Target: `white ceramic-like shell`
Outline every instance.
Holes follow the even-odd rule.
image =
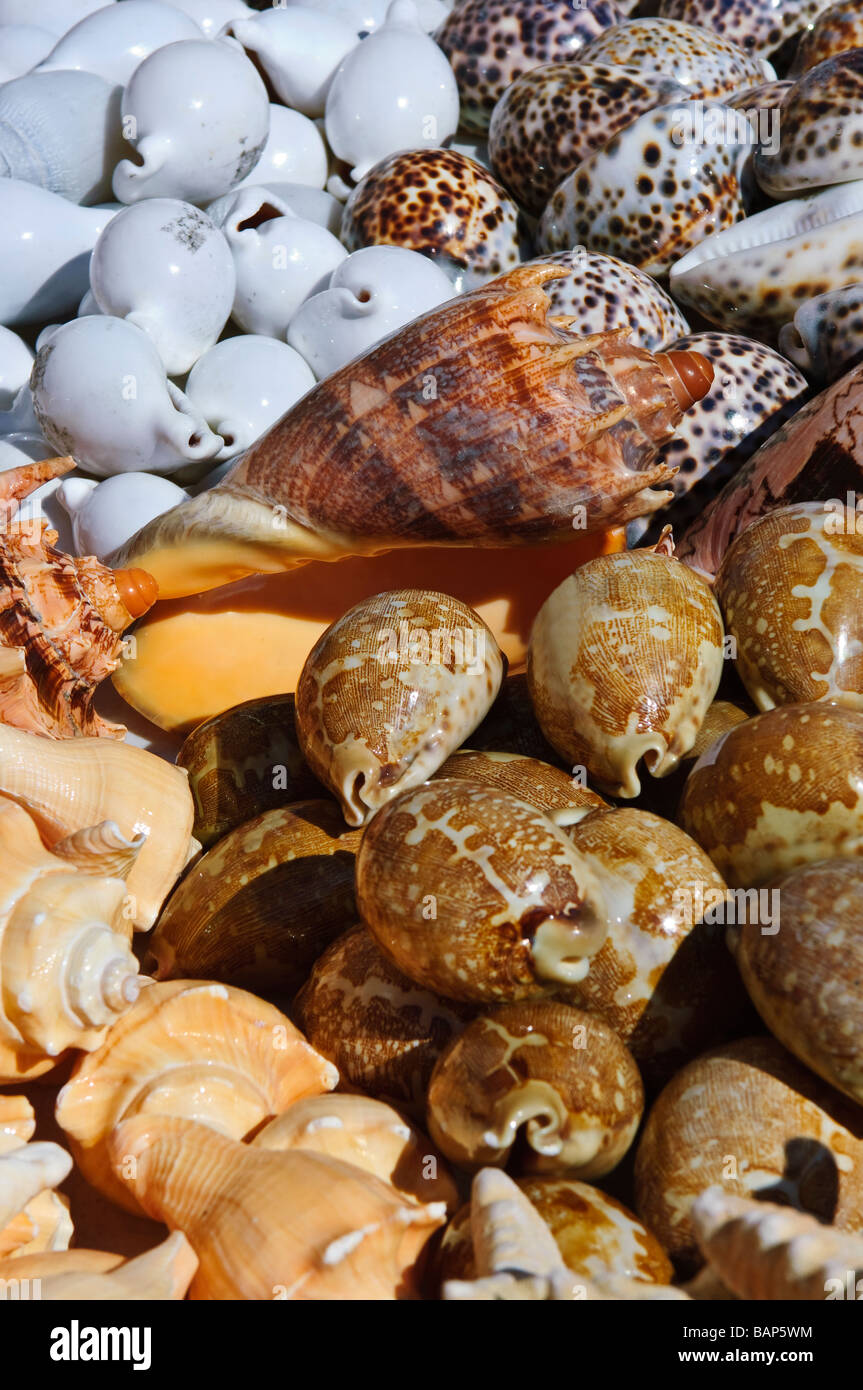
[[[177,11],[180,7],[147,0],[124,0],[123,4],[107,4],[72,25],[39,65],[37,71],[54,73],[61,70],[76,69],[98,74],[114,87],[125,87],[139,63],[156,49],[180,40],[200,39],[201,30],[196,21]]]
[[[89,254],[99,234],[114,214],[114,208],[83,208],[33,183],[7,177],[0,179],[0,256],[4,269],[0,291],[0,323],[10,326],[51,321],[74,312],[88,287]]]
[[[91,72],[63,71],[47,73],[34,72],[0,85],[0,176],[27,181],[76,203],[107,202],[111,196],[111,173],[123,150],[123,130],[120,118],[120,93],[112,82]]]
[[[322,12],[315,5],[297,5],[286,8],[281,6],[232,22],[228,30],[247,51],[255,54],[271,82],[280,101],[310,117],[323,117],[327,93],[334,74],[342,60],[358,43],[359,37],[353,25],[340,16]]]

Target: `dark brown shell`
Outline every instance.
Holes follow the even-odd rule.
[[[470,737],[470,748],[475,751],[503,751],[538,760],[551,765],[561,765],[563,761],[544,737],[535,716],[528,688],[526,671],[510,674],[504,679],[499,693],[487,716]]]

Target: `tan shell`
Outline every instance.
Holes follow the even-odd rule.
[[[402,1194],[423,1203],[443,1202],[451,1212],[458,1203],[458,1191],[442,1157],[427,1138],[390,1106],[366,1096],[334,1093],[310,1097],[294,1102],[284,1113],[268,1123],[252,1141],[255,1146],[278,1151],[301,1150],[323,1154],[357,1166],[395,1187]]]
[[[475,1013],[475,1006],[445,999],[419,986],[400,972],[379,949],[367,929],[361,925],[351,928],[322,954],[294,1003],[293,1013],[311,1044],[337,1066],[343,1083],[423,1117],[429,1079],[441,1050]]]
[[[611,1171],[630,1147],[641,1118],[645,1098],[638,1069],[625,1046],[601,1019],[558,1002],[540,1000],[504,1006],[474,1020],[452,1041],[437,1062],[429,1087],[427,1115],[429,1134],[449,1159],[470,1172],[489,1165],[505,1166],[511,1157],[523,1172],[596,1179]]]
[[[361,833],[346,829],[339,810],[331,801],[313,800],[266,812],[229,832],[195,863],[169,898],[149,943],[159,979],[190,977],[220,980],[265,993],[294,993],[305,980],[320,952],[356,917],[353,886],[355,854]]]
[[[35,1132],[36,1122],[32,1104],[23,1094],[0,1094],[0,1154],[27,1142]]]
[[[240,1143],[199,1124],[175,1118],[140,1115],[125,1121],[112,1136],[111,1149],[117,1173],[124,1174],[148,1214],[185,1233],[201,1262],[189,1292],[191,1299],[299,1300],[390,1299],[415,1295],[414,1266],[429,1236],[445,1220],[444,1204],[420,1205],[356,1166],[320,1154],[301,1151],[276,1152]]]
[[[726,553],[716,577],[715,590],[729,632],[736,642],[737,669],[748,693],[760,711],[795,702],[832,700],[863,711],[863,536],[845,518],[821,502],[804,502],[778,508],[759,518],[741,532]]]
[[[0,1278],[17,1277],[30,1280],[31,1297],[47,1301],[162,1301],[183,1299],[197,1267],[197,1257],[184,1236],[178,1232],[170,1235],[158,1246],[130,1260],[105,1252],[79,1249],[20,1260],[22,1273],[18,1274],[18,1262],[0,1262]]]
[[[115,740],[81,738],[53,741],[0,725],[0,793],[22,803],[36,821],[44,843],[51,849],[70,834],[112,820],[128,843],[143,835],[147,837],[125,878],[135,928],[145,930],[153,926],[161,905],[198,843],[191,839],[193,805],[185,773],[154,754]]]
[[[190,733],[177,754],[176,763],[187,771],[195,808],[193,834],[206,849],[231,830],[266,811],[322,794],[322,788],[303,760],[295,729],[295,701],[293,693],[247,700],[203,722]]]
[[[315,1051],[282,1013],[261,999],[229,986],[207,982],[173,981],[147,986],[134,1008],[109,1032],[100,1048],[78,1061],[57,1099],[56,1118],[68,1137],[76,1162],[87,1181],[122,1206],[140,1215],[130,1188],[115,1176],[106,1149],[113,1129],[124,1119],[137,1114],[181,1116],[201,1122],[237,1139],[248,1136],[264,1121],[282,1112],[295,1100],[333,1088],[339,1079],[335,1068]]]
[[[599,795],[577,781],[561,769],[541,760],[516,753],[468,749],[460,749],[446,761],[435,775],[439,778],[462,777],[508,792],[543,811],[558,825],[572,825],[594,810],[608,809],[608,804]]]
[[[506,665],[490,630],[464,602],[433,591],[405,589],[377,595],[356,605],[322,635],[308,656],[296,689],[296,722],[301,748],[312,771],[338,796],[348,824],[357,826],[397,795],[429,778],[482,721],[497,694]]]
[[[0,1257],[23,1255],[51,1249],[65,1249],[72,1237],[72,1224],[68,1214],[68,1205],[51,1190],[66,1178],[72,1166],[71,1158],[65,1150],[53,1142],[35,1142],[9,1147],[0,1153]]]
[[[863,1106],[863,932],[861,928],[861,904],[863,900],[863,861],[837,860],[813,863],[793,871],[775,882],[782,918],[766,928],[757,917],[731,929],[738,965],[749,994],[771,1031],[794,1054],[820,1076]]]
[[[528,660],[528,681],[538,721],[550,742],[573,768],[583,768],[601,789],[618,796],[633,797],[640,793],[638,766],[641,759],[654,778],[668,775],[690,749],[719,684],[723,661],[723,631],[720,610],[706,582],[667,553],[646,549],[599,557],[583,565],[551,594],[537,616],[531,638]]]
[[[680,808],[680,824],[703,848],[732,888],[752,889],[793,868],[816,860],[863,855],[863,713],[841,707],[815,703],[783,706],[750,719],[718,740],[693,768],[686,783]]]
[[[660,1085],[695,1054],[733,1035],[746,1007],[745,995],[725,943],[724,912],[726,885],[709,858],[683,830],[658,816],[631,807],[586,817],[568,832],[599,883],[609,911],[609,932],[585,979],[565,992],[569,1001],[604,1018],[631,1051],[650,1086]]]
[[[477,782],[453,778],[430,782],[393,800],[377,814],[366,829],[356,860],[356,894],[360,914],[381,948],[410,979],[449,998],[491,1003],[532,997],[583,978],[606,933],[606,909],[595,879],[563,830],[525,801]]]
[[[717,1275],[740,1299],[791,1300],[859,1299],[863,1290],[863,1234],[852,1234],[824,1225],[812,1217],[786,1207],[731,1194],[718,1186],[706,1189],[693,1204],[692,1217],[700,1249]]]
[[[716,1182],[733,1194],[780,1198],[848,1231],[863,1225],[863,1113],[816,1078],[771,1037],[741,1039],[706,1054],[685,1066],[661,1093],[648,1114],[636,1154],[635,1171],[636,1210],[684,1273],[692,1272],[700,1260],[691,1214],[693,1199]]]
[[[66,1048],[94,1049],[101,1041],[105,1028],[132,1005],[139,994],[137,961],[129,949],[130,924],[125,914],[126,894],[123,880],[80,871],[44,848],[33,820],[24,808],[0,794],[0,1081],[19,1081],[48,1071]]]

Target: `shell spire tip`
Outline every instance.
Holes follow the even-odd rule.
[[[674,350],[669,352],[657,354],[656,360],[670,388],[679,408],[684,411],[705,397],[710,390],[714,379],[714,368],[712,362],[701,353],[690,350]]]

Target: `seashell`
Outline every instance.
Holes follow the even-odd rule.
[[[610,809],[607,803],[597,794],[558,767],[535,758],[515,753],[460,748],[449,757],[434,776],[438,778],[465,778],[511,794],[543,811],[559,826],[575,825],[592,812]]]
[[[863,15],[860,11],[858,0],[841,0],[841,2],[821,10],[801,36],[790,70],[792,76],[798,75],[826,60],[848,50],[863,46]]]
[[[0,291],[0,323],[7,325],[42,323],[74,312],[88,285],[89,255],[99,235],[114,214],[116,208],[83,208],[35,184],[4,176],[0,181],[0,256],[4,269]]]
[[[519,0],[513,5],[500,0],[459,0],[433,36],[451,62],[457,80],[461,104],[461,124],[467,131],[486,131],[496,103],[516,79],[538,65],[580,57],[591,40],[618,23],[623,11],[611,0],[586,0],[574,6],[566,0]]]
[[[746,218],[740,226],[726,228],[702,241],[670,267],[669,288],[674,297],[723,329],[734,329],[773,343],[781,325],[790,320],[802,300],[859,281],[863,272],[863,179],[805,198],[792,200]]]
[[[410,979],[449,998],[484,1003],[528,999],[583,978],[606,933],[605,905],[595,880],[563,831],[529,803],[478,782],[455,778],[432,781],[389,802],[368,824],[356,860],[356,894],[361,917],[384,952]],[[543,874],[535,873],[535,863],[543,862]]]
[[[863,157],[859,151],[863,141],[863,51],[855,49],[820,63],[800,77],[785,97],[780,108],[781,139],[759,147],[754,154],[753,169],[761,188],[773,198],[784,198],[863,178]]]
[[[0,922],[0,986],[3,1002],[0,1011],[0,1080],[15,1081],[48,1071],[68,1046],[90,1051],[99,1045],[106,1027],[133,1004],[139,993],[137,962],[128,948],[129,929],[124,881],[100,873],[98,864],[90,862],[82,873],[73,861],[47,851],[26,809],[0,796],[0,841],[4,854],[3,913]]]
[[[143,472],[124,472],[105,479],[99,483],[77,476],[68,479],[57,489],[57,496],[71,519],[75,553],[80,556],[95,555],[99,560],[127,541],[140,526],[160,515],[188,497],[188,493],[166,478]]]
[[[229,338],[217,343],[197,359],[187,379],[185,389],[186,396],[224,443],[216,458],[221,461],[241,453],[269,428],[316,383],[312,370],[294,348],[269,336],[249,334]]]
[[[0,25],[24,24],[35,25],[61,37],[70,26],[102,6],[103,0],[0,0]]]
[[[316,223],[323,226],[335,236],[339,237],[343,210],[343,205],[327,191],[295,182],[282,182],[271,178],[267,186],[270,193],[288,206],[297,216]],[[251,186],[254,182],[254,170],[249,177],[249,183],[244,182],[240,187]]]
[[[859,602],[863,592],[863,535],[838,529],[836,516],[820,502],[805,502],[775,509],[745,529],[727,551],[716,578],[715,589],[728,632],[735,638],[737,671],[758,711],[767,711],[779,705],[818,700],[838,702],[863,712],[863,631]]]
[[[189,977],[224,981],[263,992],[294,994],[323,950],[356,916],[353,887],[354,859],[360,836],[358,831],[345,831],[339,811],[330,801],[307,801],[268,811],[232,830],[196,862],[167,902],[148,947],[158,966],[153,972],[159,980]]]
[[[254,53],[270,82],[280,102],[310,117],[324,116],[327,94],[334,75],[342,60],[356,47],[359,37],[354,27],[344,17],[321,11],[317,5],[292,5],[288,7],[279,6],[231,23],[227,31],[250,53]]]
[[[0,83],[5,83],[30,72],[51,49],[55,41],[55,36],[47,30],[27,22],[18,24],[4,23],[0,29]]]
[[[815,1078],[771,1037],[739,1039],[690,1062],[668,1083],[648,1114],[635,1157],[636,1211],[683,1273],[693,1272],[701,1262],[692,1216],[692,1203],[705,1189],[717,1183],[732,1195],[782,1200],[846,1231],[859,1227],[863,1210],[863,1135],[859,1110]]]
[[[236,827],[280,806],[322,795],[322,788],[304,762],[294,727],[294,695],[281,695],[246,701],[201,724],[188,735],[177,755],[176,764],[187,771],[195,808],[193,832],[206,849]]]
[[[0,325],[0,407],[5,412],[13,403],[20,389],[28,384],[34,355],[31,348],[15,333]]]
[[[398,246],[381,245],[362,248],[341,261],[332,272],[327,287],[306,299],[292,317],[287,333],[288,343],[304,357],[320,380],[415,318],[452,297],[454,288],[443,269],[425,256]]]
[[[112,84],[94,73],[65,71],[52,73],[32,72],[4,83],[0,89],[0,176],[35,184],[76,204],[106,201],[111,195],[111,173],[123,150],[123,134],[119,115],[120,95]]]
[[[723,631],[720,610],[707,584],[660,547],[596,558],[581,567],[551,594],[535,620],[528,657],[528,681],[536,716],[547,738],[570,765],[585,768],[588,776],[612,795],[632,798],[640,793],[638,765],[642,759],[653,778],[669,775],[690,748],[721,680],[723,657]]]
[[[67,30],[36,70],[39,74],[69,69],[97,74],[114,86],[126,87],[139,63],[157,49],[180,40],[201,40],[201,30],[198,24],[175,6],[150,0],[125,0],[123,5],[109,4],[84,17]]]
[[[55,329],[37,354],[31,379],[34,410],[47,442],[92,474],[102,478],[124,471],[150,471],[170,474],[213,458],[222,447],[222,438],[212,433],[194,406],[174,384],[167,380],[161,358],[149,334],[132,322],[112,316],[103,315],[71,320]]]
[[[858,770],[863,749],[863,715],[859,711],[826,704],[788,704],[758,716],[731,730],[701,757],[688,777],[680,809],[680,823],[708,854],[731,887],[753,889],[798,866],[833,857],[853,858],[863,853],[863,778]]]
[[[749,53],[734,42],[697,24],[666,18],[641,18],[628,20],[601,34],[580,51],[581,62],[633,65],[638,67],[643,77],[653,74],[670,76],[687,88],[693,98],[716,99],[747,85],[775,80],[776,74],[768,60]]]
[[[293,1013],[314,1048],[337,1065],[343,1086],[357,1089],[419,1117],[424,1117],[426,1091],[436,1060],[448,1042],[476,1012],[470,1005],[441,997],[422,988],[402,974],[378,948],[367,929],[362,925],[351,928],[322,953],[294,1003]]]
[[[337,1070],[307,1043],[285,1016],[267,1002],[228,985],[186,980],[150,984],[95,1051],[78,1060],[57,1098],[56,1120],[67,1136],[76,1163],[86,1181],[127,1210],[140,1214],[141,1208],[133,1192],[112,1169],[108,1151],[115,1128],[132,1115],[150,1120],[162,1116],[184,1117],[239,1140],[298,1100],[333,1088],[338,1080]]]
[[[730,227],[746,215],[740,183],[742,162],[750,152],[753,136],[744,115],[718,103],[699,99],[644,112],[583,160],[553,193],[540,220],[536,242],[543,251],[556,251],[581,242],[592,250],[617,256],[655,276],[665,275],[676,260],[708,237]],[[704,130],[704,139],[688,138],[690,131]]]
[[[831,383],[858,365],[863,355],[863,284],[858,283],[808,299],[795,310],[793,321],[781,327],[778,337],[779,349],[803,371],[823,385]]]
[[[79,737],[53,741],[0,724],[0,795],[22,805],[34,820],[47,847],[56,855],[74,833],[109,820],[115,823],[128,845],[142,836],[146,837],[126,878],[130,919],[136,928],[147,930],[154,924],[161,904],[187,861],[199,847],[190,837],[194,810],[185,773],[147,751],[112,739]]]
[[[121,210],[98,238],[90,263],[90,286],[100,313],[124,319],[146,332],[158,350],[167,375],[175,376],[188,371],[202,354],[213,347],[228,319],[234,299],[236,275],[230,250],[210,218],[190,204],[175,199],[153,198]]]
[[[679,827],[647,811],[625,808],[589,816],[569,828],[570,838],[599,883],[609,911],[609,933],[583,981],[565,991],[569,1002],[602,1018],[629,1049],[651,1090],[662,1084],[695,1054],[728,1038],[746,1016],[743,991],[723,939],[726,885],[706,854]]]
[[[757,54],[769,57],[781,52],[816,15],[823,4],[823,0],[783,0],[780,6],[770,0],[732,0],[728,3],[704,4],[702,0],[660,0],[659,11],[661,17],[703,27],[734,43],[753,56]]]
[[[499,693],[487,716],[470,737],[471,752],[506,752],[560,766],[562,761],[545,738],[536,720],[528,688],[526,671],[505,676]]]
[[[157,1247],[129,1260],[108,1253],[78,1249],[36,1257],[7,1262],[0,1262],[0,1277],[30,1279],[39,1289],[38,1298],[44,1301],[178,1301],[184,1298],[199,1263],[185,1236],[175,1231]]]
[[[154,197],[178,198],[196,204],[209,202],[235,186],[254,168],[265,146],[269,127],[269,104],[266,87],[252,63],[235,42],[222,38],[210,41],[202,38],[177,41],[155,51],[138,64],[124,91],[122,101],[123,128],[136,131],[130,140],[138,160],[122,159],[113,173],[113,193],[120,202],[131,203]]]
[[[786,95],[794,85],[792,78],[762,82],[736,90],[723,97],[723,104],[737,110],[742,110],[747,116],[757,138],[763,133],[762,119],[758,112],[771,112],[781,107]]]
[[[23,1094],[0,1094],[0,1154],[5,1153],[26,1143],[31,1139],[35,1131],[36,1121],[32,1104]]]
[[[276,103],[270,103],[269,135],[257,163],[251,171],[235,188],[267,185],[278,195],[280,181],[291,181],[298,186],[304,185],[322,191],[328,174],[329,159],[324,137],[315,122],[298,112]],[[300,215],[305,215],[298,209],[292,209]]]
[[[442,1051],[431,1077],[427,1102],[428,1129],[433,1140],[452,1162],[471,1172],[490,1165],[503,1167],[512,1159],[522,1172],[589,1179],[602,1177],[614,1169],[630,1147],[643,1113],[644,1093],[638,1069],[627,1048],[602,1020],[561,1002],[536,1000],[506,1005],[474,1020]]]
[[[642,77],[638,68],[604,64],[586,64],[571,60],[534,67],[525,72],[504,91],[492,114],[488,140],[493,170],[523,209],[538,216],[561,181],[589,156],[646,111],[689,96],[686,89],[672,78],[655,73]]]
[[[809,394],[806,378],[779,353],[762,343],[740,335],[715,331],[687,335],[665,345],[676,351],[696,351],[713,364],[714,378],[709,393],[686,412],[674,438],[662,447],[661,455],[669,466],[679,469],[671,483],[675,501],[652,518],[631,523],[630,538],[644,536],[647,543],[658,541],[663,524],[672,523],[676,531],[702,512],[705,503],[775,431],[791,418]]]
[[[838,1297],[858,1297],[863,1283],[863,1235],[839,1231],[788,1207],[736,1195],[714,1185],[700,1194],[693,1206],[692,1215],[699,1247],[715,1272],[740,1298],[775,1300],[820,1300]]]
[[[521,259],[521,224],[518,208],[492,174],[473,158],[456,150],[416,149],[389,156],[371,169],[350,193],[342,216],[341,239],[350,252],[373,245],[393,245],[414,250],[438,262],[453,282],[456,293],[475,288],[515,268]]]
[[[459,121],[459,90],[447,57],[422,28],[414,0],[394,0],[387,10],[385,23],[347,53],[333,75],[326,97],[325,120],[327,143],[336,157],[351,166],[351,177],[357,182],[380,160],[398,151],[415,147],[439,146],[455,134]],[[368,100],[370,91],[375,94],[373,103]]]
[[[129,1185],[148,1214],[184,1232],[200,1260],[188,1294],[192,1300],[339,1300],[359,1298],[378,1301],[417,1297],[415,1265],[430,1235],[446,1218],[443,1204],[420,1205],[358,1167],[324,1155],[300,1151],[275,1152],[236,1142],[203,1126],[172,1117],[140,1115],[125,1121],[112,1135],[111,1150],[117,1172],[133,1172]]]
[[[199,28],[207,38],[216,38],[222,29],[233,20],[250,17],[256,13],[242,0],[170,0],[174,8],[180,10],[194,19]]]
[[[458,1204],[457,1188],[442,1159],[425,1136],[390,1106],[366,1096],[331,1094],[296,1101],[282,1114],[264,1126],[251,1142],[254,1147],[288,1152],[301,1151],[316,1153],[352,1164],[388,1183],[403,1195],[425,1203],[443,1202],[450,1211]]]
[[[62,1236],[67,1246],[72,1233],[68,1213],[52,1190],[64,1180],[72,1167],[70,1155],[57,1144],[50,1142],[26,1143],[0,1153],[0,1258],[23,1258],[41,1248],[38,1238],[40,1221],[52,1210],[51,1203],[55,1203],[66,1219]],[[63,1248],[62,1243],[54,1248]]]
[[[567,269],[566,276],[549,285],[550,317],[568,320],[568,331],[585,336],[625,329],[633,343],[651,352],[658,352],[673,340],[688,333],[689,325],[678,307],[651,276],[624,261],[580,247],[537,258],[529,264],[552,264]],[[685,427],[685,418],[678,427],[678,432]]]
[[[379,595],[352,608],[320,638],[310,652],[296,687],[296,728],[301,750],[311,770],[338,798],[348,824],[358,826],[400,793],[425,781],[470,734],[486,714],[500,686],[506,664],[489,629],[468,606],[439,592],[408,589]]]
[[[814,1072],[859,1103],[863,1103],[863,1066],[858,1041],[863,1032],[863,975],[860,970],[863,941],[857,924],[863,869],[857,861],[838,859],[804,865],[773,882],[781,903],[781,922],[772,933],[765,932],[757,913],[732,928],[732,944],[746,988],[771,1032]]]
[[[492,285],[443,304],[319,384],[240,461],[217,487],[147,526],[123,553],[145,556],[164,597],[175,597],[265,569],[290,568],[301,560],[380,551],[407,544],[509,545],[572,533],[574,518],[586,532],[622,522],[668,499],[651,488],[669,476],[649,466],[654,451],[672,432],[687,407],[710,387],[702,359],[646,355],[617,336],[567,340],[545,319],[549,300],[540,286],[556,275],[553,267],[524,267]],[[440,459],[458,459],[457,471],[448,465],[447,511],[441,511]],[[357,495],[360,476],[375,495],[365,504]],[[523,440],[531,438],[531,468],[525,471]]]
[[[75,559],[56,548],[57,535],[41,518],[30,521],[17,516],[19,498],[24,498],[42,481],[68,471],[69,460],[53,459],[0,473],[0,515],[5,514],[0,540],[0,578],[5,592],[0,613],[0,707],[4,723],[57,739],[89,734],[123,738],[124,728],[108,723],[92,707],[97,685],[118,666],[123,646],[120,634],[153,603],[156,587],[150,576],[141,570],[111,571],[92,557]]]

